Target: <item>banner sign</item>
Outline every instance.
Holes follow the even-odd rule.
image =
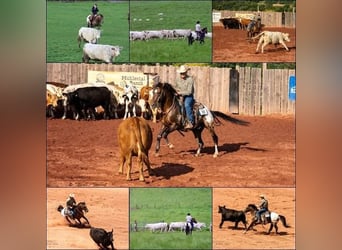
[[[291,101],[295,101],[296,99],[296,77],[294,76],[290,76],[289,79],[289,98]]]

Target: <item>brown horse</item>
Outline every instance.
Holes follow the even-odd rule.
[[[75,224],[74,222],[78,223],[78,226],[82,226],[85,225],[81,222],[81,218],[83,218],[90,227],[90,224],[87,218],[85,217],[84,212],[88,212],[88,209],[85,202],[80,202],[75,206],[73,207],[72,212],[73,210],[73,215],[71,216],[67,211],[66,212],[67,208],[63,208],[62,204],[58,206],[57,211],[59,211],[66,219],[69,223],[70,225],[75,226]]]
[[[252,21],[252,23],[250,23],[247,27],[247,38],[250,39],[261,32],[262,27],[261,20],[259,19],[255,20],[257,21]]]
[[[88,27],[101,27],[102,23],[103,25],[104,20],[104,16],[102,14],[98,14],[94,16],[90,15],[88,15],[87,19],[87,23]]]
[[[163,125],[161,130],[158,135],[157,139],[156,148],[156,155],[158,155],[160,148],[160,142],[161,138],[164,138],[169,148],[173,148],[173,146],[168,140],[168,134],[176,130],[182,134],[181,130],[184,131],[184,111],[183,105],[179,97],[177,97],[177,93],[175,89],[168,83],[159,83],[154,84],[153,89],[152,108],[157,108],[161,109],[162,115],[161,121]],[[198,143],[198,147],[196,152],[196,156],[199,156],[202,149],[204,145],[201,135],[204,128],[208,129],[212,137],[215,146],[215,150],[213,156],[214,157],[218,157],[218,137],[215,132],[214,125],[218,120],[210,110],[204,105],[195,101],[193,112],[194,110],[195,123],[194,127],[192,131]]]

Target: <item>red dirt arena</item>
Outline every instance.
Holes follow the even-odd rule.
[[[75,194],[76,203],[85,201],[89,211],[85,215],[93,227],[102,228],[107,231],[113,230],[114,245],[115,249],[129,249],[129,219],[128,215],[129,207],[129,192],[128,188],[53,188],[47,188],[47,249],[98,249],[97,245],[91,238],[89,234],[90,230],[89,228],[70,227],[65,218],[57,211],[57,207],[61,204],[65,208],[65,203],[68,196],[71,192]]]
[[[213,249],[295,249],[295,188],[213,188]],[[269,235],[266,235],[270,227],[270,224],[254,226],[254,230],[250,230],[245,234],[244,225],[240,222],[237,229],[233,229],[235,223],[230,221],[225,221],[221,229],[219,227],[221,220],[221,215],[218,211],[218,206],[226,206],[226,208],[237,210],[243,210],[251,203],[257,205],[260,203],[259,195],[264,194],[269,203],[269,210],[286,217],[286,224],[291,227],[285,228],[280,220],[277,224],[279,234],[276,234],[274,227]],[[248,225],[253,220],[249,212],[246,215]]]
[[[195,157],[194,155],[197,144],[191,132],[186,132],[184,138],[179,132],[174,132],[169,135],[170,142],[174,144],[174,148],[170,150],[162,139],[161,143],[160,156],[156,158],[154,154],[157,135],[162,124],[149,122],[153,130],[153,143],[149,155],[151,166],[157,175],[146,178],[146,182],[139,182],[138,177],[137,157],[133,158],[132,181],[126,181],[126,176],[118,174],[119,162],[119,153],[117,139],[117,127],[122,120],[79,121],[71,120],[47,119],[47,187],[54,187],[295,187],[295,116],[269,116],[261,117],[237,116],[238,119],[249,122],[248,126],[237,125],[221,119],[222,125],[214,127],[219,138],[219,157],[213,159],[214,147],[209,132],[205,129],[202,134],[205,145],[201,157]],[[145,177],[148,171],[144,171]]]
[[[290,42],[284,42],[290,50],[286,51],[282,45],[275,46],[271,44],[267,45],[264,49],[264,53],[255,53],[259,39],[258,38],[251,42],[247,40],[247,31],[238,29],[224,29],[223,25],[215,25],[213,28],[213,54],[212,56],[213,62],[295,62],[296,46],[296,33],[294,28],[268,27],[264,27],[262,31],[279,31],[285,33],[289,33]]]

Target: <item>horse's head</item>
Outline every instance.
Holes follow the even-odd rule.
[[[248,204],[248,205],[244,211],[244,213],[250,212],[254,213],[254,212],[258,211],[258,209],[256,205],[252,204]]]
[[[160,108],[163,110],[167,109],[173,104],[175,96],[178,94],[171,84],[158,82],[153,85],[153,93],[152,104],[152,108]]]
[[[80,202],[77,204],[77,208],[78,208],[82,211],[88,212],[88,209],[85,202]]]
[[[207,27],[204,27],[202,30],[202,32],[206,34],[207,33],[208,33]]]
[[[192,218],[192,222],[195,223],[197,223],[197,220],[194,218]]]

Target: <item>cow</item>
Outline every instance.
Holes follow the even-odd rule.
[[[160,38],[160,39],[164,37],[164,35],[162,31],[156,30],[149,30],[145,31],[146,35],[145,39],[148,40],[154,38]]]
[[[190,35],[191,31],[190,29],[174,29],[173,32],[173,37],[178,38],[186,38]]]
[[[63,88],[56,86],[52,84],[46,84],[46,102],[47,116],[54,118],[56,117],[56,112],[57,114],[59,110],[62,110],[63,93],[62,95]]]
[[[140,117],[131,117],[127,119],[122,121],[119,125],[117,134],[119,147],[120,161],[119,173],[123,175],[123,168],[126,163],[127,180],[131,180],[132,158],[133,156],[137,156],[140,167],[139,168],[139,180],[144,181],[145,179],[143,173],[143,166],[144,164],[147,168],[149,175],[152,174],[152,170],[150,164],[148,153],[151,147],[153,138],[152,130],[147,121]]]
[[[111,91],[106,87],[85,87],[81,88],[77,88],[74,92],[64,93],[67,100],[67,104],[72,107],[76,114],[75,119],[78,120],[80,119],[80,114],[82,114],[84,118],[87,118],[87,111],[91,119],[95,120],[95,108],[98,106],[102,106],[104,110],[104,119],[108,119],[111,117],[112,111],[116,104],[114,102],[113,95]]]
[[[101,30],[95,29],[96,28],[81,27],[79,30],[78,34],[78,38],[77,38],[79,46],[79,48],[82,41],[88,42],[89,43],[96,44],[100,38],[101,36]]]
[[[206,223],[200,222],[196,222],[198,223],[194,223],[194,229],[197,229],[201,231],[203,227],[204,229],[206,227]]]
[[[218,20],[223,24],[223,25],[225,29],[238,29],[240,28],[240,24],[238,19],[234,18],[222,18]]]
[[[113,62],[117,56],[118,57],[122,48],[123,47],[109,45],[97,44],[85,43],[83,49],[83,53],[82,62],[88,63],[90,59],[95,60],[99,60],[108,63],[113,63]]]
[[[141,107],[141,117],[145,118],[146,120],[150,120],[152,117],[153,115],[154,122],[156,122],[156,118],[154,115],[154,110],[152,110],[150,102],[153,96],[152,90],[153,92],[153,88],[149,86],[143,86],[140,90],[139,95],[140,97],[138,102],[140,107]]]
[[[144,31],[130,31],[130,39],[131,41],[140,40],[146,40],[146,32]]]
[[[136,110],[137,102],[139,98],[139,92],[137,88],[134,85],[130,84],[126,84],[124,88],[124,93],[122,97],[124,98],[125,110],[124,118],[122,119],[125,119],[131,116],[131,112],[134,118],[136,115]]]
[[[179,229],[177,230],[183,231],[185,230],[186,222],[170,222],[169,226],[169,230],[167,231],[174,231],[174,229]]]
[[[289,34],[275,31],[264,31],[251,39],[254,40],[260,36],[259,41],[256,49],[256,53],[260,52],[259,51],[259,47],[261,46],[261,53],[264,53],[264,47],[269,44],[273,44],[276,46],[277,44],[281,44],[288,52],[289,50],[284,41],[289,42],[290,42]]]
[[[164,222],[159,222],[161,223],[154,223],[146,224],[144,228],[146,229],[144,230],[150,230],[151,232],[155,232],[156,230],[160,230],[160,232],[166,232],[168,228],[168,224]]]
[[[109,249],[109,245],[111,248],[111,249],[115,249],[114,247],[113,240],[114,242],[113,235],[113,228],[110,232],[106,232],[104,229],[100,228],[97,228],[91,227],[90,232],[90,236],[93,240],[100,248],[101,249]]]
[[[237,229],[238,223],[241,221],[244,225],[246,230],[247,226],[247,224],[246,217],[244,212],[226,208],[225,205],[223,206],[218,206],[219,210],[218,209],[218,213],[221,213],[221,222],[219,226],[221,229],[224,222],[225,221],[230,221],[235,222],[234,229]]]

